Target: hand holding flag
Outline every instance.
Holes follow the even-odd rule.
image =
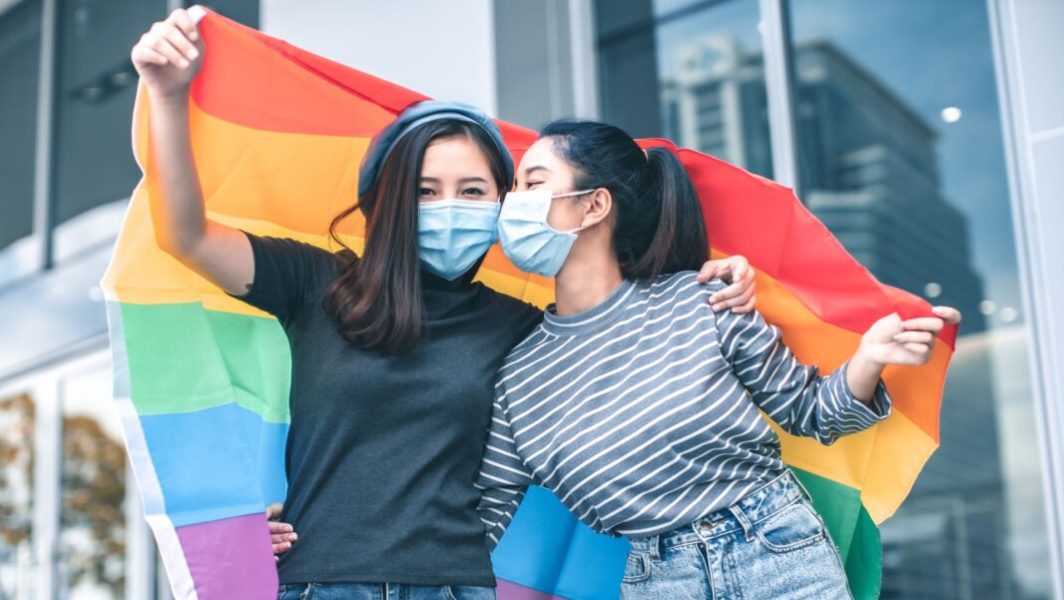
[[[916,366],[925,364],[929,361],[936,337],[946,325],[957,325],[961,319],[961,313],[952,307],[936,307],[932,309],[934,317],[918,317],[904,320],[896,313],[879,319],[864,335],[858,353],[859,357],[867,359],[883,368],[888,365],[901,365]]]
[[[185,9],[177,9],[165,20],[153,24],[149,31],[143,34],[131,52],[132,62],[151,95],[156,98],[187,95],[191,82],[198,72],[202,63],[204,45],[193,19]]]

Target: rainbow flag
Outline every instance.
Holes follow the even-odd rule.
[[[115,370],[115,394],[139,491],[177,599],[274,598],[277,581],[264,514],[266,504],[284,500],[283,448],[288,428],[289,346],[275,319],[231,298],[160,250],[155,243],[148,201],[158,182],[149,162],[149,103],[142,87],[133,115],[133,146],[145,176],[136,188],[104,281]],[[207,51],[202,71],[192,85],[191,133],[209,218],[260,234],[289,237],[335,251],[326,234],[331,217],[355,201],[359,163],[371,137],[401,110],[424,96],[314,55],[197,7]],[[675,147],[700,192],[714,255],[743,254],[758,270],[758,307],[802,360],[833,370],[856,348],[862,332],[880,316],[897,310],[904,316],[928,313],[929,306],[918,298],[878,283],[785,188],[707,155]],[[871,430],[844,438],[831,447],[781,434],[785,459],[809,488],[841,551],[855,596],[866,599],[879,593],[880,554],[877,524],[890,516],[903,500],[938,441],[938,405],[956,331],[951,327],[938,338],[931,363],[921,368],[889,368],[884,378],[896,405],[893,416]],[[595,534],[574,519],[548,491],[532,488],[493,557],[502,600],[616,598],[628,542]],[[494,246],[478,278],[498,290],[544,307],[552,299],[552,280],[519,272]],[[515,158],[535,139],[532,131],[500,122]],[[360,249],[363,223],[353,217],[341,234],[353,248]],[[663,140],[643,140],[644,145],[671,145]]]

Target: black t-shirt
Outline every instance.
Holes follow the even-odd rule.
[[[422,271],[422,285],[427,324],[424,340],[411,352],[398,356],[356,347],[339,334],[336,321],[323,309],[324,293],[349,255],[335,254],[295,240],[248,235],[254,253],[254,276],[251,291],[238,298],[279,318],[291,345],[292,369],[290,398],[291,422],[284,456],[288,488],[281,519],[292,524],[300,537],[278,563],[280,583],[333,582],[383,582],[428,585],[495,586],[483,525],[476,514],[479,493],[474,487],[490,418],[494,376],[507,352],[541,320],[540,310],[464,278],[452,283]]]

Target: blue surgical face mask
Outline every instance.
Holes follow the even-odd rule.
[[[595,191],[590,189],[555,195],[549,190],[533,190],[508,193],[502,207],[498,225],[499,237],[504,253],[521,270],[553,278],[562,266],[580,230],[560,231],[550,226],[547,219],[552,199],[583,195]]]
[[[487,251],[496,239],[497,223],[500,211],[500,202],[453,199],[419,202],[419,244],[420,260],[425,269],[447,280],[453,280],[469,270]]]

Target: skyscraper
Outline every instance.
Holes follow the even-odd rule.
[[[933,303],[957,306],[965,315],[964,334],[985,330],[985,319],[973,299],[983,298],[981,277],[973,270],[966,217],[942,196],[935,147],[936,132],[902,100],[829,42],[817,41],[795,47],[796,119],[803,201],[857,259],[885,283],[925,296]],[[676,73],[663,84],[664,121],[668,135],[682,145],[697,148],[766,176],[772,176],[765,89],[761,53],[745,51],[733,36],[719,35],[697,40],[681,50]]]

